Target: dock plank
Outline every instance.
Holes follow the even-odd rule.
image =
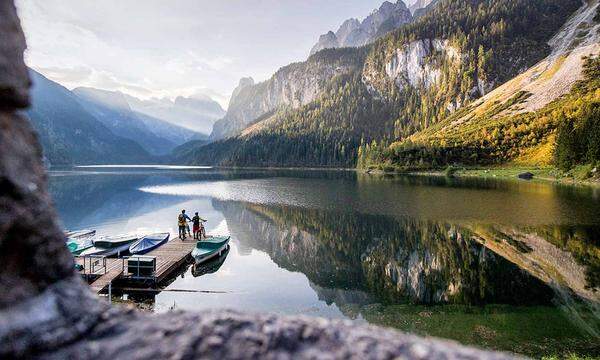
[[[112,269],[100,277],[91,284],[90,287],[94,292],[98,294],[102,292],[105,288],[122,274],[122,269],[116,268],[117,269]]]

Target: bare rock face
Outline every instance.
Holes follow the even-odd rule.
[[[366,85],[376,93],[385,93],[386,83],[391,82],[400,90],[404,89],[407,85],[417,89],[422,87],[426,89],[431,87],[439,81],[441,74],[441,59],[448,59],[450,63],[460,64],[462,57],[461,53],[454,47],[450,45],[448,40],[434,39],[424,39],[413,41],[398,48],[393,52],[385,64],[381,72],[375,64],[367,63],[363,72],[363,80]]]
[[[151,315],[109,306],[93,295],[74,271],[73,259],[68,252],[46,189],[46,176],[41,160],[41,151],[35,135],[26,120],[16,114],[16,110],[27,105],[29,81],[23,62],[24,39],[12,0],[0,0],[0,115],[0,265],[0,358],[27,358],[62,359],[93,358],[97,359],[222,358],[248,359],[253,358],[359,358],[388,359],[401,357],[408,359],[503,359],[509,356],[466,348],[453,343],[423,339],[373,327],[352,325],[348,323],[317,319],[268,315],[252,315],[230,312],[214,312],[198,315],[179,313]]]

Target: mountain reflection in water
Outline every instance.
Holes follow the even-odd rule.
[[[421,177],[368,177],[348,172],[189,170],[120,170],[64,172],[51,176],[51,191],[66,228],[94,227],[102,233],[157,230],[175,232],[175,217],[182,207],[209,219],[207,231],[232,235],[231,251],[212,263],[192,267],[166,289],[216,290],[223,293],[195,293],[165,292],[145,299],[133,294],[128,298],[148,304],[157,311],[180,308],[196,311],[219,307],[348,318],[393,327],[422,334],[452,338],[461,342],[536,356],[561,352],[599,355],[600,253],[600,203],[597,189],[565,187],[539,183]]]

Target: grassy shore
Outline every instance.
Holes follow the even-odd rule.
[[[366,172],[370,174],[403,174],[424,175],[457,177],[468,177],[491,178],[519,180],[519,175],[525,173],[529,173],[533,174],[532,181],[540,181],[557,183],[570,185],[593,186],[600,186],[600,167],[593,171],[595,167],[589,165],[577,167],[566,173],[559,170],[553,167],[540,167],[536,168],[532,167],[508,166],[494,167],[449,167],[444,170],[405,170],[388,167],[383,169],[370,169]]]
[[[453,170],[447,170],[441,173],[445,175],[450,171],[452,176],[465,177],[500,178],[503,179],[518,179],[519,174],[528,173],[533,174],[533,180],[544,181],[573,185],[577,185],[600,186],[600,172],[592,172],[593,168],[589,166],[577,167],[567,173],[562,172],[553,167],[537,168],[509,167],[487,168],[461,168]]]

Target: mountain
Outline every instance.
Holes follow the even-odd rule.
[[[489,165],[510,163],[525,166],[543,166],[554,165],[567,172],[577,165],[600,162],[600,46],[600,9],[599,0],[584,3],[555,36],[548,41],[549,51],[548,56],[514,78],[436,124],[393,143],[389,146],[365,145],[358,165],[365,167],[382,166],[408,169],[438,168],[453,164],[468,165]]]
[[[336,76],[358,70],[362,65],[365,53],[362,49],[348,48],[334,51],[330,49],[320,52],[312,56],[305,62],[291,64],[278,70],[269,80],[256,84],[252,78],[243,78],[233,92],[227,112],[224,118],[216,122],[210,139],[217,140],[237,135],[250,124],[278,109],[285,107],[296,108],[307,104],[315,100],[323,90],[328,81]]]
[[[46,162],[51,165],[84,164],[135,163],[143,163],[151,161],[151,156],[136,142],[116,135],[107,127],[99,121],[81,105],[78,98],[67,89],[32,70],[31,75],[33,81],[32,96],[32,105],[26,112],[39,136]]]
[[[119,92],[80,87],[73,90],[83,107],[112,131],[122,137],[137,141],[145,150],[154,155],[164,155],[169,153],[177,146],[191,139],[195,136],[194,132],[144,114],[133,111],[129,103],[130,97]]]
[[[215,129],[228,129],[226,139],[192,149],[180,161],[199,164],[218,164],[242,166],[368,166],[372,159],[374,164],[396,163],[389,155],[398,148],[388,148],[389,143],[403,143],[417,134],[435,130],[438,125],[469,112],[478,99],[489,95],[492,91],[553,54],[559,59],[570,57],[572,48],[582,44],[580,38],[596,31],[597,0],[582,5],[579,0],[439,0],[429,5],[423,15],[365,47],[355,48],[328,49],[317,53],[304,62],[284,67],[272,79],[260,84],[244,83],[230,102],[235,105],[235,116],[226,116]],[[566,66],[560,77],[552,77],[568,91],[573,82],[568,77],[581,78],[581,66]],[[304,101],[283,101],[282,92],[267,91],[276,87],[280,89],[294,89],[292,98]],[[554,43],[565,36],[575,39],[571,46],[563,45],[557,47]],[[406,162],[418,166],[421,159],[407,151]],[[567,24],[567,20],[581,18],[580,27]],[[305,84],[313,85],[309,96],[296,96],[304,94]],[[539,73],[530,73],[534,80]],[[488,103],[495,104],[493,97]]]
[[[128,96],[126,98],[132,110],[153,118],[162,120],[207,136],[211,133],[214,123],[225,115],[225,112],[219,104],[206,95],[198,95],[190,97],[178,97],[174,100],[166,99],[167,98],[143,100]]]
[[[402,0],[398,0],[396,4],[386,1],[361,22],[355,18],[346,20],[335,33],[331,31],[326,34],[320,36],[319,41],[313,47],[310,53],[312,55],[324,49],[332,48],[351,47],[358,47],[366,45],[374,41],[387,33],[396,29],[402,25],[412,21],[411,11],[406,6]]]

